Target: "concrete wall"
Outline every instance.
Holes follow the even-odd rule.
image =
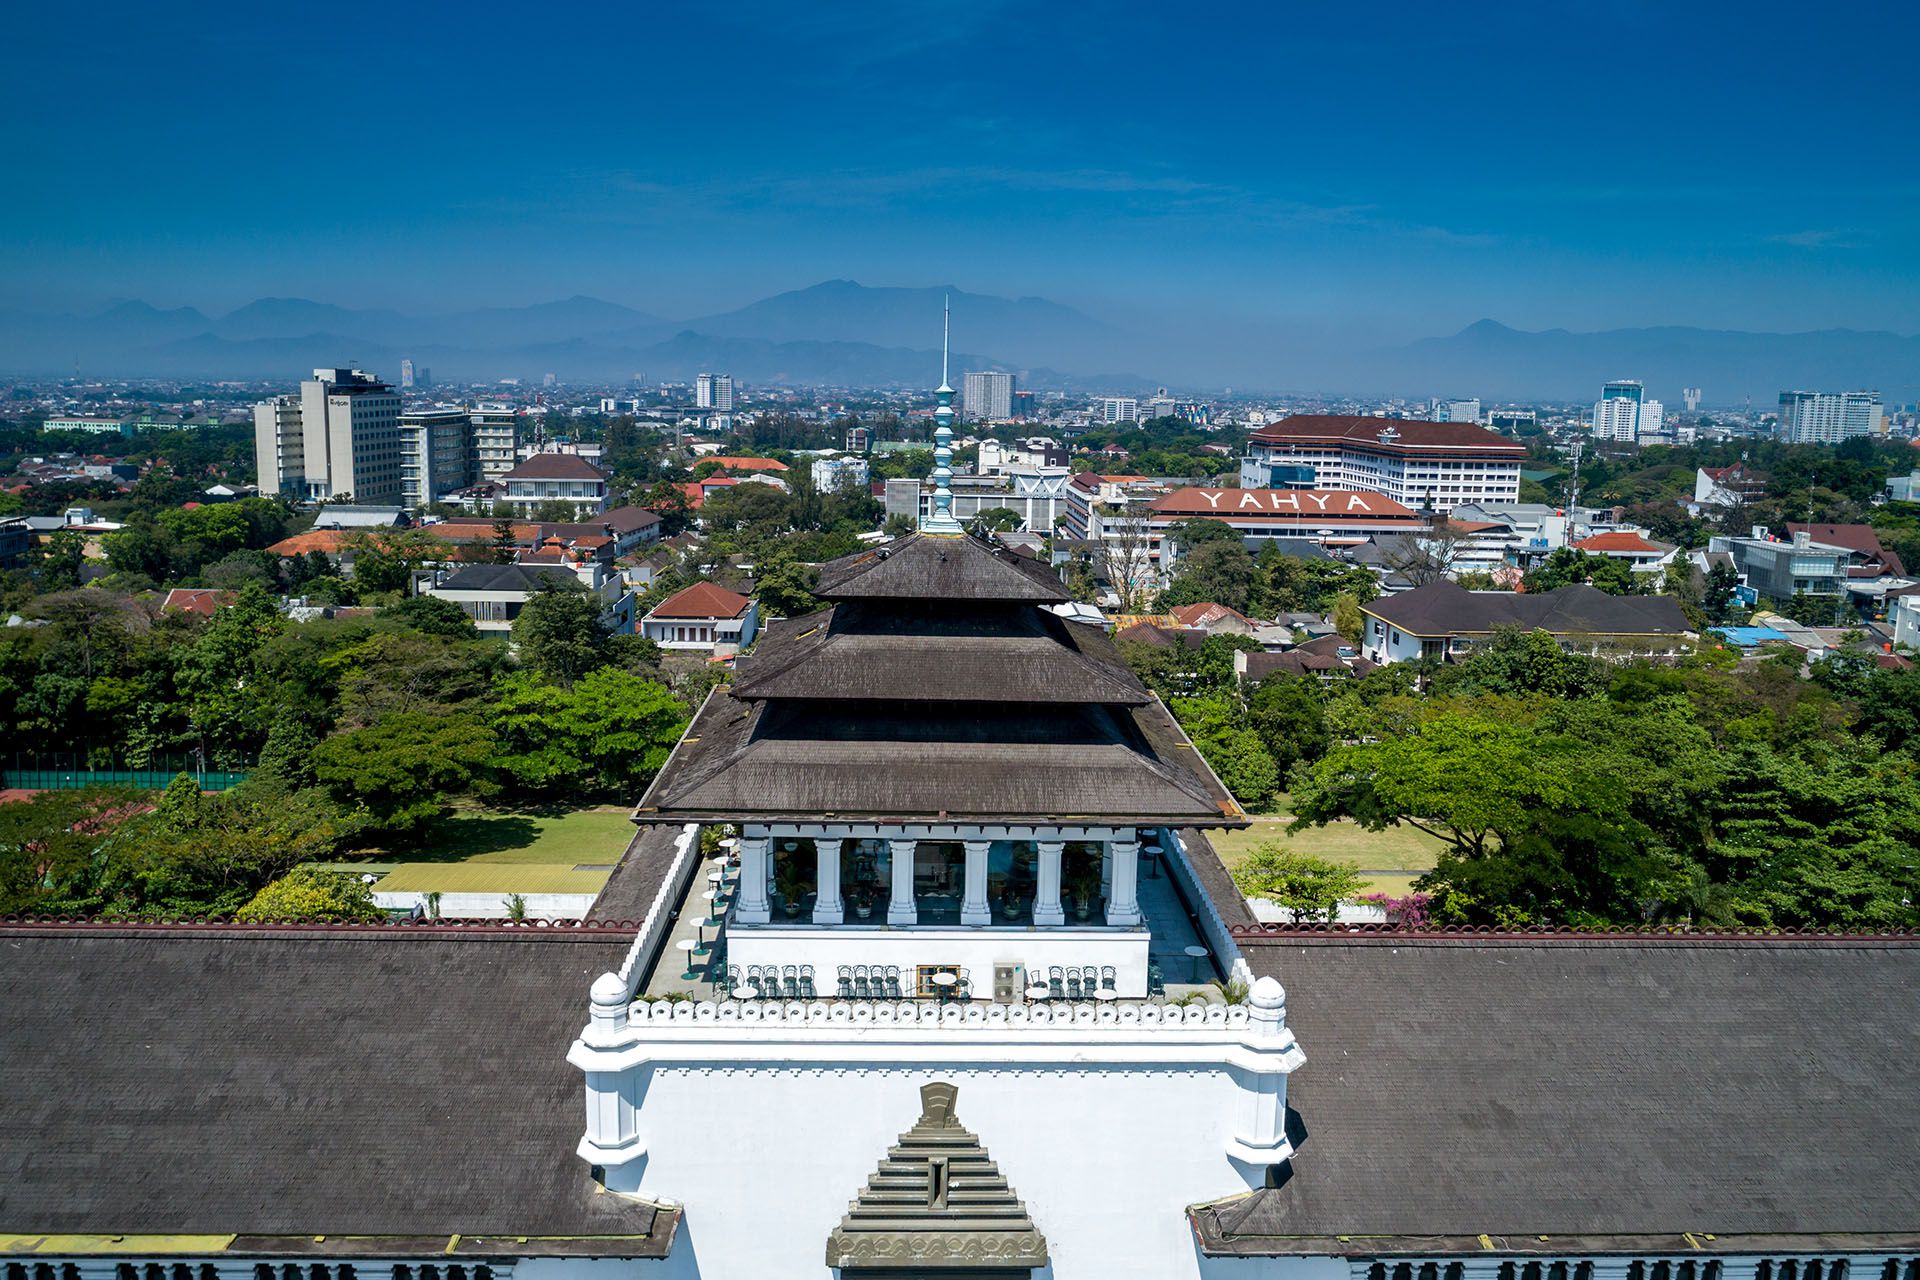
[[[744,972],[749,965],[813,965],[816,990],[830,996],[836,989],[839,964],[899,965],[904,989],[911,990],[915,965],[958,965],[967,968],[976,998],[992,997],[994,965],[1004,963],[1041,966],[1114,966],[1117,991],[1121,997],[1144,998],[1147,993],[1149,939],[1146,930],[1077,929],[1067,926],[1001,928],[922,926],[866,929],[851,923],[839,926],[730,926],[726,934],[728,963]]]

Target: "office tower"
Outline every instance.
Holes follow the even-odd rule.
[[[1613,380],[1604,385],[1602,398],[1593,409],[1592,432],[1596,439],[1633,444],[1642,436],[1659,433],[1662,423],[1663,407],[1659,401],[1645,399],[1643,383],[1633,380]]]
[[[481,404],[469,414],[472,425],[472,466],[478,482],[492,482],[514,468],[518,461],[517,452],[520,441],[519,418],[512,406],[501,404]]]
[[[1166,388],[1157,388],[1156,394],[1142,406],[1141,417],[1146,420],[1177,415],[1179,402],[1171,396]]]
[[[401,497],[399,416],[402,402],[393,388],[365,371],[324,367],[302,383],[299,395],[278,397],[255,406],[257,468],[262,486],[314,500],[348,497],[367,504],[399,504]]]
[[[420,366],[416,368],[415,383],[416,387],[424,389],[429,388],[433,385],[429,369],[425,366]]]
[[[1036,397],[1035,392],[1016,390],[1011,394],[1011,405],[1013,416],[1019,419],[1029,419],[1033,417],[1036,404]]]
[[[1139,419],[1139,404],[1136,398],[1122,397],[1109,397],[1102,400],[1102,418],[1105,423],[1112,424],[1124,421],[1136,423]]]
[[[696,408],[715,410],[721,413],[730,413],[733,408],[733,382],[731,376],[727,374],[699,373],[696,380]]]
[[[1436,399],[1433,403],[1433,420],[1440,422],[1458,422],[1478,424],[1481,420],[1482,406],[1480,401],[1476,399],[1450,400]]]
[[[548,388],[553,388],[556,384],[556,375],[551,372],[543,374],[543,387]]]
[[[1510,435],[1517,434],[1524,428],[1531,428],[1537,425],[1537,411],[1529,409],[1500,409],[1490,412],[1488,425],[1497,431]]]
[[[402,413],[399,420],[402,503],[411,508],[421,508],[475,482],[472,415],[461,409],[437,409]]]
[[[1697,412],[1702,396],[1702,389],[1697,387],[1683,388],[1683,400],[1687,413]]]
[[[412,359],[403,359],[401,363],[400,383],[401,389],[412,389],[415,385],[415,369]]]
[[[1837,393],[1790,391],[1780,395],[1779,438],[1784,443],[1837,443],[1850,438],[1872,435],[1877,430],[1881,414],[1881,404],[1878,391],[1860,391]]]
[[[963,379],[962,408],[965,417],[979,421],[1004,421],[1012,417],[1013,376],[1009,373],[997,372],[966,372]]]

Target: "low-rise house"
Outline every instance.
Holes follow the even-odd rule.
[[[1793,534],[1789,542],[1766,536],[1765,528],[1756,528],[1754,537],[1714,537],[1708,550],[1728,552],[1744,584],[1760,595],[1778,601],[1787,601],[1797,596],[1839,597],[1845,592],[1855,553],[1851,548],[1817,541],[1805,530]]]
[[[1475,592],[1446,579],[1360,605],[1365,621],[1361,649],[1366,659],[1381,664],[1425,658],[1452,660],[1468,657],[1500,628],[1547,631],[1568,650],[1612,657],[1676,655],[1695,637],[1678,600],[1670,596],[1614,596],[1582,583],[1543,593]]]
[[[503,500],[522,516],[529,516],[544,504],[563,501],[572,505],[578,519],[603,512],[608,502],[608,473],[578,453],[541,453],[526,459],[497,478],[504,490]]]
[[[1198,629],[1210,635],[1219,634],[1253,635],[1257,625],[1243,613],[1216,602],[1198,602],[1193,604],[1173,607],[1170,611],[1173,618],[1181,627]]]
[[[615,634],[632,634],[634,599],[618,576],[583,577],[576,566],[561,564],[476,564],[441,574],[421,592],[458,604],[481,632],[508,633],[528,601],[540,591],[584,589],[598,597],[603,603],[603,618]]]
[[[1853,579],[1906,576],[1908,570],[1897,553],[1883,546],[1875,529],[1870,524],[1849,524],[1789,522],[1787,526],[1790,535],[1797,537],[1803,533],[1816,543],[1846,548],[1853,553],[1848,568],[1849,577]]]
[[[708,652],[717,657],[731,656],[752,643],[758,629],[758,605],[751,598],[704,581],[690,586],[664,600],[642,618],[642,634],[667,650]]]
[[[211,618],[219,608],[234,603],[238,595],[232,590],[205,588],[174,588],[169,591],[161,606],[162,613],[185,613]]]
[[[1767,483],[1766,475],[1748,469],[1743,463],[1717,468],[1701,468],[1697,470],[1693,499],[1689,507],[1691,514],[1698,515],[1701,509],[1731,509],[1764,495]]]
[[[1364,675],[1376,669],[1378,665],[1364,656],[1358,647],[1336,633],[1319,637],[1283,651],[1237,651],[1234,656],[1235,670],[1243,684],[1254,685],[1276,672],[1311,677],[1326,682],[1338,678]]]
[[[1657,574],[1664,571],[1675,559],[1678,549],[1675,545],[1651,541],[1638,531],[1615,531],[1595,534],[1572,544],[1573,549],[1626,562],[1633,572]]]
[[[783,474],[789,470],[787,465],[775,459],[755,457],[717,454],[700,460],[702,464],[709,463],[717,463],[723,470],[742,474],[755,472]]]

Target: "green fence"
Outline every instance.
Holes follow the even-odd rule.
[[[165,789],[182,771],[198,780],[203,790],[221,791],[236,785],[248,775],[242,771],[199,770],[188,760],[171,766],[140,769],[92,769],[53,761],[15,759],[12,767],[0,769],[0,789],[51,790],[117,786],[151,790]]]

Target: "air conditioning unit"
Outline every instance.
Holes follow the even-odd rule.
[[[1024,966],[1018,963],[997,963],[994,967],[994,998],[996,1002],[1007,1003],[1018,1001],[1025,991]]]

